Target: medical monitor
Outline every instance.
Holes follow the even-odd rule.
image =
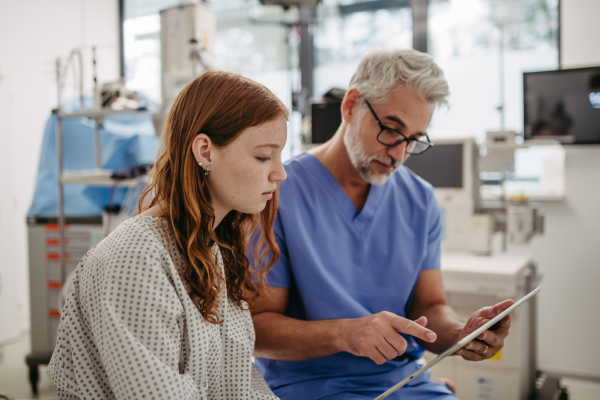
[[[524,127],[525,139],[556,139],[564,143],[583,144],[600,144],[600,67],[596,67],[524,73],[523,78],[524,102]]]
[[[451,143],[449,144],[439,144],[435,145],[421,155],[415,156],[411,156],[405,161],[405,165],[415,173],[428,182],[435,188],[463,188],[463,153],[464,143]]]
[[[434,146],[421,155],[411,156],[406,160],[404,165],[433,186],[436,199],[442,211],[443,238],[442,249],[450,251],[467,251],[471,238],[471,216],[479,209],[479,176],[477,172],[478,148],[473,138],[449,138],[447,139],[433,139]]]
[[[311,104],[311,143],[316,144],[324,143],[331,139],[336,132],[342,122],[341,111],[341,101],[322,101],[320,102],[315,102]]]
[[[434,187],[436,194],[447,195],[457,198],[465,198],[477,205],[479,197],[479,175],[477,171],[477,165],[479,157],[479,151],[473,137],[433,139],[434,146],[421,155],[411,156],[403,164],[429,183]]]

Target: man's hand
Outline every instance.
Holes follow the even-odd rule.
[[[427,323],[426,317],[421,317],[414,321],[406,319],[392,313],[383,311],[379,313],[355,319],[341,320],[338,344],[339,349],[350,353],[354,355],[367,357],[380,365],[403,354],[407,347],[407,341],[398,333],[405,333],[428,342],[434,342],[437,338],[435,333],[424,327]]]
[[[504,340],[508,334],[511,323],[510,315],[506,315],[505,317],[462,348],[456,352],[465,359],[471,361],[479,361],[491,358],[504,346]],[[486,307],[479,310],[472,315],[460,333],[459,340],[460,340],[496,316],[509,307],[514,304],[514,300],[506,300],[491,307]]]

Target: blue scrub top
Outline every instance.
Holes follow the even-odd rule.
[[[279,261],[266,276],[271,286],[291,288],[286,316],[307,321],[330,319],[357,318],[384,311],[406,316],[414,288],[421,271],[439,268],[442,227],[439,208],[430,185],[405,167],[400,167],[384,185],[372,185],[362,212],[358,211],[337,181],[318,159],[306,152],[284,164],[289,179],[281,183],[278,215],[274,227],[281,253]],[[287,399],[314,399],[353,393],[379,394],[418,369],[415,359],[420,357],[423,351],[412,337],[404,336],[408,342],[407,355],[379,366],[370,359],[343,352],[329,356],[298,362],[287,362],[257,358],[256,365],[270,386],[279,397]],[[427,373],[411,382],[412,389],[407,389],[405,394],[420,387],[426,398],[434,397],[437,389],[445,396],[449,393],[438,384],[432,389]]]

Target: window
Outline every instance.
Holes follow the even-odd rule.
[[[473,136],[479,141],[483,140],[486,131],[503,129],[523,132],[522,72],[558,68],[558,0],[428,0],[427,25],[428,51],[445,72],[451,90],[450,109],[437,109],[430,127],[431,137]],[[277,6],[261,6],[258,0],[214,0],[207,2],[217,15],[217,29],[214,45],[214,63],[216,67],[245,75],[268,86],[287,106],[291,107],[291,92],[300,88],[299,61],[299,29],[284,23],[298,21],[298,11],[293,8],[287,11]],[[317,9],[314,30],[314,96],[320,96],[333,87],[346,88],[361,58],[371,49],[413,48],[413,11],[408,0],[380,0],[368,1],[322,0]],[[177,0],[123,0],[124,4],[124,52],[126,81],[130,88],[144,92],[154,101],[160,102],[160,23],[159,10],[176,5]],[[299,152],[300,115],[293,112],[288,130],[290,134],[285,158]],[[497,110],[503,103],[503,114]]]
[[[297,35],[281,22],[298,20],[294,10],[285,11],[277,6],[263,7],[255,0],[220,0],[207,3],[216,14],[217,20],[217,29],[214,41],[214,58],[212,62],[216,68],[241,74],[264,84],[290,108],[292,87],[298,79],[297,67],[291,66],[290,61],[294,61],[289,55],[297,51]],[[129,89],[141,91],[157,104],[161,102],[160,63],[160,10],[177,5],[177,0],[124,0],[124,43],[125,77]],[[300,116],[292,113],[288,127],[289,138],[283,157],[288,158],[299,152]],[[292,49],[287,48],[288,36]]]
[[[479,141],[483,141],[486,131],[511,130],[523,133],[523,105],[522,72],[558,68],[558,0],[431,0],[428,14],[429,52],[444,71],[451,90],[450,109],[440,109],[436,111],[430,129],[433,138],[447,136],[473,136]],[[504,119],[498,108],[503,105]]]
[[[412,28],[412,12],[408,2],[396,1],[397,6],[393,8],[379,8],[383,5],[380,1],[366,2],[344,2],[337,0],[324,0],[317,10],[317,20],[315,25],[314,44],[315,48],[314,95],[319,97],[333,87],[347,88],[353,74],[363,56],[373,49],[401,49],[412,48],[413,37]],[[386,2],[387,7],[392,3]]]

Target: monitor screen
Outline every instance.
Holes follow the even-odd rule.
[[[463,188],[463,144],[436,144],[424,153],[416,156],[412,155],[405,161],[404,165],[436,188]]]
[[[341,111],[341,102],[333,102],[329,102],[313,103],[311,107],[312,125],[312,143],[315,144],[327,142],[336,132],[342,122]]]
[[[600,143],[600,67],[594,67],[540,72],[524,73],[524,127],[525,139],[546,138],[557,139],[565,143],[586,144]]]

